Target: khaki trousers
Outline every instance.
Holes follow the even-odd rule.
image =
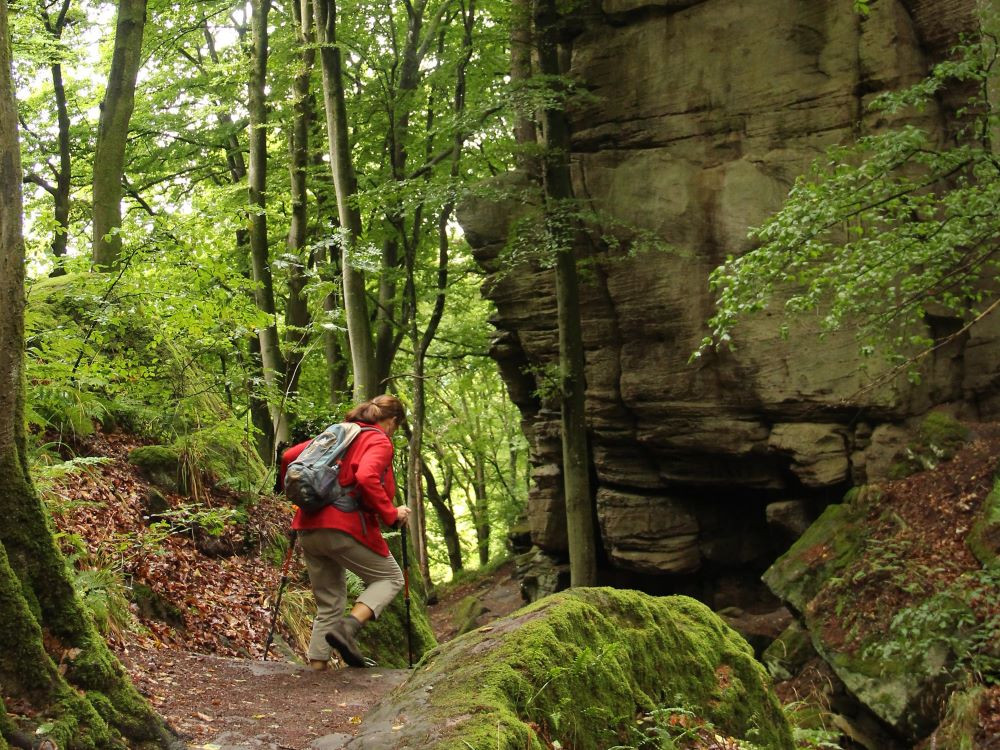
[[[404,578],[393,556],[384,557],[366,547],[345,532],[331,529],[300,530],[299,536],[317,607],[317,614],[314,621],[307,655],[310,660],[327,661],[333,652],[324,637],[336,621],[345,616],[346,600],[345,569],[350,570],[360,577],[367,587],[356,600],[369,607],[377,618],[404,585]]]

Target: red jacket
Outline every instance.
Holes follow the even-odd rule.
[[[342,459],[339,482],[342,486],[357,485],[361,493],[362,512],[343,512],[329,505],[315,514],[307,515],[297,508],[292,524],[294,530],[317,529],[337,529],[348,533],[361,543],[380,555],[388,557],[390,553],[379,526],[379,519],[388,527],[397,522],[398,512],[394,504],[395,482],[392,470],[393,448],[391,439],[378,427],[375,431],[364,431],[355,438]],[[311,440],[292,447],[282,454],[281,469],[282,480],[289,464],[306,448]],[[366,427],[376,426],[365,423],[358,423]],[[366,519],[363,527],[361,513]]]

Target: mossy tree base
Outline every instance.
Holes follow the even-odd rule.
[[[552,739],[577,750],[597,750],[620,743],[634,724],[637,712],[683,706],[728,734],[773,750],[791,750],[791,733],[762,666],[754,660],[750,646],[705,606],[687,597],[652,597],[637,592],[598,588],[578,588],[555,595],[430,651],[411,678],[365,721],[363,732],[346,746],[350,750],[386,750],[419,747],[425,750],[467,750],[471,747],[505,750],[542,750]]]
[[[29,735],[49,738],[65,750],[107,750],[129,746],[170,747],[176,743],[157,716],[131,684],[127,675],[96,631],[73,590],[63,558],[54,541],[44,509],[15,450],[0,455],[0,547],[0,609],[5,613],[0,623],[0,680],[6,705],[24,710],[30,717]],[[6,714],[0,728],[8,740],[22,719]]]

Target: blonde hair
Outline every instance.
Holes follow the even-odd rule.
[[[345,417],[346,422],[364,422],[373,424],[388,418],[395,418],[400,425],[405,419],[406,415],[404,405],[397,397],[390,395],[380,395],[368,401],[362,402],[349,411]]]

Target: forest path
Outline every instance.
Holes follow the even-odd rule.
[[[264,661],[194,653],[176,648],[158,648],[133,644],[120,654],[139,689],[182,737],[190,750],[338,750],[359,731],[369,711],[375,708],[390,691],[407,679],[409,669],[334,669],[318,673],[288,661]],[[439,643],[454,638],[458,624],[452,621],[456,606],[467,596],[477,596],[483,607],[475,623],[477,627],[506,615],[523,605],[513,571],[513,563],[508,562],[489,574],[450,588],[430,610],[430,618]]]
[[[138,687],[193,750],[338,750],[358,731],[366,713],[379,703],[383,696],[405,680],[410,671],[399,669],[338,669],[316,672],[290,662],[250,660],[199,654],[170,649],[145,649],[131,652],[125,659]]]

